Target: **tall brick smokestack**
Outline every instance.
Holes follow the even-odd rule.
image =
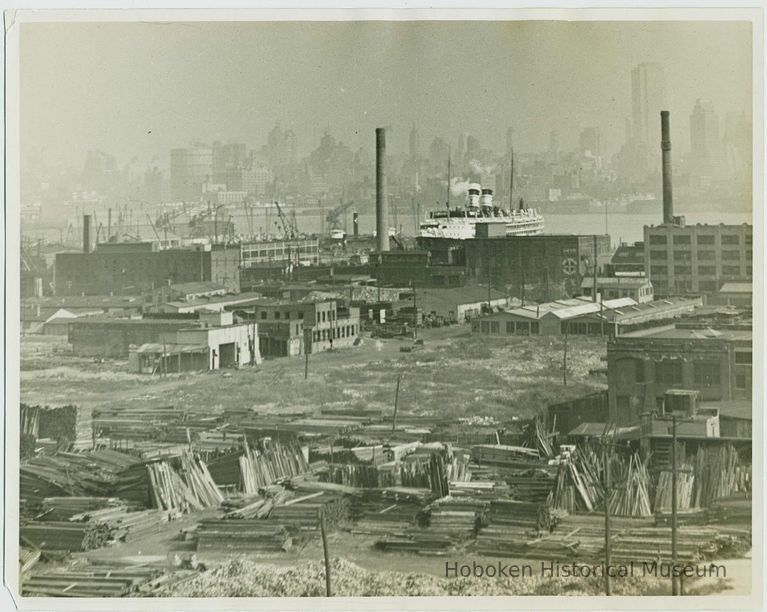
[[[91,215],[83,215],[83,252],[88,254],[91,250],[91,240],[90,235]]]
[[[382,252],[389,250],[388,221],[388,198],[386,176],[386,132],[385,128],[376,128],[376,223],[377,251]]]
[[[669,120],[669,111],[661,111],[661,140],[662,162],[662,179],[663,201],[663,223],[670,224],[674,222],[671,157],[671,146]]]

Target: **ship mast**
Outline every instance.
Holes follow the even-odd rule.
[[[511,151],[510,172],[510,181],[509,204],[509,212],[512,213],[513,211],[513,198],[514,176],[514,151],[512,147]]]
[[[447,180],[446,206],[449,211],[450,208],[450,193],[451,171],[451,150],[449,147],[448,157]]]

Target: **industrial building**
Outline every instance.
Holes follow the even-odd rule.
[[[585,276],[594,276],[595,252],[597,271],[610,260],[610,237],[605,235],[588,235],[548,234],[550,235],[481,237],[464,241],[467,282],[483,284],[490,282],[494,288],[508,287],[511,296],[529,300],[546,301],[579,295],[581,284]]]
[[[54,274],[54,287],[57,295],[79,295],[83,294],[120,295],[148,292],[163,285],[200,281],[214,282],[225,287],[227,291],[240,292],[240,246],[216,245],[201,245],[194,248],[158,250],[156,244],[149,242],[130,243],[100,243],[93,252],[86,248],[83,253],[60,253],[56,255]]]
[[[261,357],[258,345],[258,327],[254,322],[235,323],[231,312],[203,313],[194,326],[188,321],[179,326],[171,332],[163,334],[162,341],[129,346],[128,370],[138,373],[169,373],[202,370],[216,370],[224,368],[234,368],[261,363]]]
[[[608,381],[610,412],[610,421],[619,425],[638,423],[641,413],[655,409],[662,415],[664,397],[668,389],[698,390],[702,401],[725,401],[750,399],[752,379],[752,330],[750,325],[737,325],[715,328],[689,323],[676,324],[629,333],[614,339],[608,343]]]
[[[293,356],[309,353],[316,353],[336,348],[352,347],[357,341],[360,331],[360,310],[355,307],[346,308],[340,307],[335,299],[319,300],[308,299],[302,302],[290,302],[279,300],[261,300],[237,311],[244,320],[258,323],[261,352],[265,357]]]
[[[424,316],[450,323],[461,323],[494,309],[500,309],[508,307],[509,299],[506,294],[492,288],[472,286],[453,288],[418,288],[414,291],[402,295],[403,299],[393,306],[395,311],[415,306]]]
[[[241,244],[241,265],[243,269],[251,268],[259,264],[309,265],[317,265],[319,261],[319,239],[307,239],[255,241]]]
[[[694,293],[715,294],[725,282],[751,282],[753,275],[753,225],[686,225],[682,222],[644,227],[645,265],[649,278],[659,295]]]
[[[717,294],[709,298],[709,303],[751,309],[753,301],[753,287],[751,282],[726,282],[720,288]]]
[[[593,287],[596,279],[596,295],[606,299],[614,299],[628,296],[638,303],[653,302],[654,289],[651,282],[643,276],[616,276],[614,277],[585,277],[580,284],[583,295],[592,299],[594,295]]]
[[[371,266],[371,271],[381,285],[391,287],[404,287],[412,285],[434,288],[447,287],[463,287],[466,283],[466,272],[463,266],[449,265],[432,265],[429,251],[408,250],[377,253],[377,262]]]
[[[614,337],[652,325],[657,327],[659,321],[669,321],[689,314],[702,305],[701,297],[671,299],[640,303],[628,297],[597,302],[582,297],[517,308],[472,320],[472,333],[497,336],[524,335],[585,335]]]

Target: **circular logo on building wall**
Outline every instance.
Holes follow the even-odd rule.
[[[578,269],[578,264],[576,260],[572,258],[565,258],[562,265],[563,273],[567,275],[573,275],[577,273]]]

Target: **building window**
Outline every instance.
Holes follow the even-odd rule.
[[[698,274],[704,276],[716,276],[716,266],[698,266]]]
[[[663,265],[656,265],[652,264],[651,271],[653,275],[665,275],[669,272],[667,266]]]
[[[305,319],[304,318],[304,313],[303,311],[299,311],[298,314],[298,318],[301,320]]]
[[[636,383],[645,383],[645,370],[644,361],[639,359],[634,359],[635,379]]]
[[[475,332],[475,333],[480,331],[480,322],[478,321],[472,321],[472,331]]]
[[[266,311],[262,311],[260,314],[260,318],[263,320],[267,319],[267,313]]]
[[[699,260],[714,260],[715,258],[715,251],[711,250],[699,250],[697,255]]]
[[[735,352],[735,364],[752,364],[752,352]]]
[[[718,362],[714,361],[702,361],[694,363],[694,380],[695,384],[706,386],[711,386],[720,384],[720,367]]]
[[[667,244],[667,237],[664,235],[650,235],[650,241],[649,239],[650,244],[663,245]]]
[[[499,326],[500,328],[500,325],[498,321],[492,321],[491,324],[491,333],[498,334],[500,331]]]
[[[670,385],[677,385],[682,383],[682,364],[680,360],[676,359],[667,359],[661,361],[656,364],[656,378],[659,383]]]
[[[274,314],[274,316],[275,320],[279,320],[281,316],[281,313],[279,311],[275,311]]]
[[[506,322],[506,333],[509,334],[513,334],[515,330],[515,326],[514,322],[510,321]]]
[[[699,235],[697,238],[697,244],[700,245],[706,244],[707,245],[711,245],[715,244],[715,235]]]
[[[674,274],[677,275],[690,275],[691,273],[691,267],[689,266],[674,266]]]
[[[290,314],[289,312],[285,312],[284,314],[284,318],[287,320],[291,319],[290,318]]]
[[[530,328],[531,334],[538,334],[539,332],[539,324],[536,320],[536,322],[531,322],[530,324]]]
[[[723,258],[725,259],[738,261],[740,258],[740,253],[741,252],[737,251],[727,250],[729,251],[723,251]]]
[[[735,383],[736,389],[741,390],[746,390],[746,377],[745,373],[736,373],[735,378]]]
[[[722,266],[722,274],[725,276],[729,276],[736,277],[740,275],[740,266]]]
[[[722,245],[740,245],[740,235],[731,235],[725,234],[727,235],[722,235],[721,240]]]
[[[489,333],[490,328],[489,326],[489,322],[487,321],[482,321],[481,324],[481,332],[485,334]]]
[[[651,260],[662,259],[667,259],[667,251],[665,250],[651,250],[650,253]]]
[[[691,245],[691,236],[688,234],[685,235],[675,235],[673,238],[673,243],[676,245]]]
[[[675,259],[682,260],[690,260],[691,258],[691,251],[687,250],[676,250],[675,252],[674,250],[674,255]]]

